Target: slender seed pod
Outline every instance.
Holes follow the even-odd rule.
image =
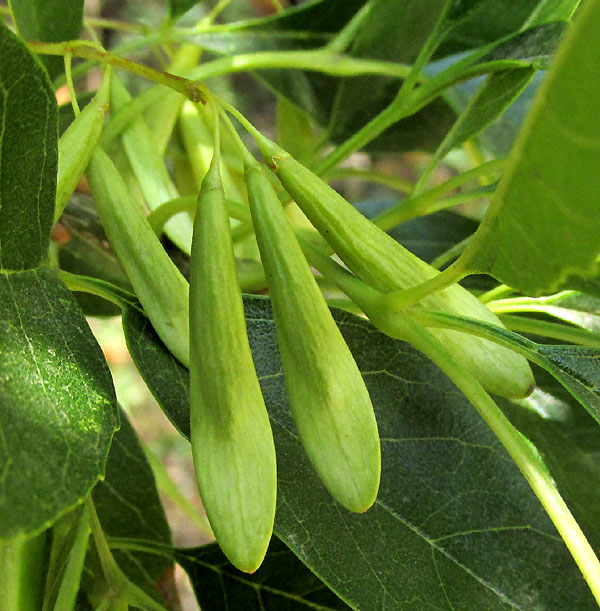
[[[258,143],[265,158],[271,164],[284,187],[316,228],[350,269],[364,282],[385,293],[409,288],[433,278],[439,272],[410,252],[365,217],[331,187],[273,142],[261,137]],[[515,398],[527,396],[536,384],[526,359],[510,350],[480,338],[444,329],[430,329],[431,333],[479,380],[486,389],[498,395]],[[502,327],[500,320],[472,294],[457,283],[449,287],[421,299],[419,305],[432,310],[439,310],[475,318]]]
[[[245,171],[252,217],[271,296],[287,391],[294,420],[307,453],[323,482],[334,498],[352,512],[365,512],[377,497],[381,468],[380,445],[377,425],[370,398],[359,369],[334,320],[282,209],[280,202],[263,169],[255,163],[250,163]]]
[[[97,148],[92,157],[86,173],[99,215],[109,240],[154,328],[171,353],[185,365],[189,364],[189,285],[167,254],[137,203],[133,198],[113,163],[102,149]]]
[[[190,308],[191,443],[195,469],[200,492],[209,521],[219,544],[227,557],[240,570],[253,573],[262,562],[271,536],[275,513],[277,484],[275,450],[268,416],[255,370],[247,336],[242,298],[237,279],[229,223],[219,169],[219,156],[217,152],[202,185],[194,225],[191,263]]]
[[[135,120],[123,131],[121,138],[127,157],[144,197],[145,202],[150,210],[154,210],[166,201],[179,197],[179,192],[170,177],[161,155],[154,145],[150,131],[143,118],[139,117]],[[169,219],[164,230],[167,236],[185,253],[190,254],[193,223],[188,214],[184,212],[176,215]],[[113,75],[110,94],[111,100],[111,107],[117,112],[128,104],[131,100],[130,94],[117,77]]]
[[[55,222],[59,219],[69,199],[73,193],[87,166],[90,158],[97,145],[104,123],[105,115],[108,109],[110,78],[110,70],[106,70],[101,85],[93,99],[89,102],[59,139],[58,146],[58,165],[55,216]]]

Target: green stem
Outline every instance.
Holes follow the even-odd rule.
[[[452,261],[458,258],[466,248],[472,237],[472,235],[470,235],[465,238],[451,247],[434,259],[431,263],[432,267],[439,270]]]
[[[80,587],[81,577],[83,571],[85,559],[88,548],[88,542],[90,531],[89,514],[86,507],[78,518],[76,530],[64,572],[62,576],[56,600],[53,607],[53,611],[73,611],[77,595]]]
[[[446,0],[429,36],[416,59],[409,73],[405,77],[398,93],[390,104],[367,124],[317,163],[312,169],[317,175],[321,175],[330,168],[336,166],[353,153],[359,150],[397,122],[416,111],[418,107],[412,103],[411,94],[416,84],[420,81],[423,68],[432,55],[442,39],[441,32],[447,14],[452,4],[452,0]]]
[[[162,32],[156,32],[144,37],[128,41],[114,48],[110,53],[117,54],[121,54],[147,48],[159,43],[164,35]],[[74,79],[80,78],[96,66],[96,61],[88,60],[75,67],[72,71],[72,75]],[[53,80],[53,87],[57,89],[66,83],[65,75],[61,74]],[[95,43],[101,49],[100,43]]]
[[[600,605],[600,563],[596,554],[560,494],[550,474],[515,427],[511,423],[475,378],[468,373],[444,348],[430,333],[424,330],[415,332],[409,341],[436,363],[469,400],[498,438],[526,479],[562,537],[589,586],[596,600]]]
[[[197,525],[202,534],[208,538],[214,539],[214,535],[207,518],[196,508],[189,501],[181,492],[170,476],[164,464],[145,443],[142,445],[146,457],[152,469],[158,488]],[[109,543],[112,550],[115,549],[112,539]]]
[[[381,306],[387,309],[398,311],[406,309],[428,295],[440,291],[457,282],[469,274],[469,271],[464,269],[459,260],[432,278],[420,284],[410,288],[386,294],[382,297],[382,301]]]
[[[204,80],[209,78],[226,74],[262,69],[281,69],[314,71],[341,77],[354,77],[364,75],[379,75],[394,78],[406,78],[410,72],[411,68],[402,64],[390,62],[356,58],[321,50],[310,50],[306,51],[268,51],[234,55],[223,57],[201,65],[190,71],[190,77],[199,80]]]
[[[342,53],[349,48],[358,33],[363,26],[365,21],[372,9],[374,3],[367,1],[353,16],[350,20],[335,36],[325,47],[328,51]]]
[[[27,46],[36,53],[62,56],[69,54],[78,57],[94,60],[120,68],[149,80],[158,84],[162,84],[184,95],[194,102],[205,102],[207,92],[204,86],[198,82],[154,69],[134,61],[106,51],[94,43],[88,41],[77,40],[58,43],[47,43],[28,41]]]
[[[114,559],[96,512],[92,498],[88,496],[85,501],[89,514],[89,521],[97,552],[104,576],[108,584],[110,591],[107,596],[118,603],[126,602],[147,611],[165,611],[167,610],[137,586],[127,579]]]
[[[19,539],[0,544],[0,609],[8,611],[39,611],[42,605],[44,578],[44,564],[46,541],[46,531],[31,539]]]
[[[354,178],[388,187],[395,190],[407,193],[412,189],[412,185],[409,181],[399,177],[384,174],[374,171],[364,170],[348,167],[336,167],[327,172],[326,177],[329,180],[341,180]]]
[[[142,311],[135,295],[107,281],[96,278],[74,274],[60,269],[58,272],[59,277],[72,292],[85,292],[105,299],[121,308],[131,306]]]
[[[448,207],[448,202],[438,201],[446,194],[481,176],[485,176],[502,170],[507,162],[503,159],[497,159],[482,164],[458,175],[433,188],[422,194],[404,200],[373,219],[382,229],[389,229],[404,221],[424,214],[428,214],[442,207]],[[487,194],[477,191],[468,195],[471,197],[477,197]]]
[[[80,110],[76,94],[72,77],[72,55],[68,52],[64,57],[65,75],[67,86],[69,91],[70,99],[73,109],[75,117],[76,117],[80,114]]]
[[[155,86],[143,92],[134,98],[129,102],[110,119],[103,129],[99,144],[102,148],[107,149],[120,134],[151,105],[158,101],[169,91],[159,86]]]
[[[517,316],[505,315],[501,315],[499,318],[507,328],[513,331],[538,335],[572,343],[600,349],[600,334],[591,332],[587,330],[555,323]]]
[[[500,285],[488,291],[480,296],[479,299],[482,303],[487,304],[492,301],[509,295],[514,292],[513,288],[504,284],[500,284]]]
[[[517,311],[513,308],[518,308],[522,306],[545,306],[554,304],[579,293],[573,290],[566,290],[552,295],[534,298],[530,297],[519,297],[507,299],[497,299],[489,302],[488,307],[494,311],[499,313]]]

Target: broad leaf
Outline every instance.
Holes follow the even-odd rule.
[[[115,396],[109,371],[101,351],[73,297],[52,271],[41,269],[0,275],[0,428],[2,432],[0,448],[1,477],[0,482],[0,538],[7,539],[23,534],[33,534],[49,526],[62,514],[79,503],[102,476],[112,436],[118,425]]]
[[[134,539],[141,543],[146,541],[149,546],[156,544],[169,546],[172,544],[170,531],[158,493],[152,472],[136,434],[123,412],[121,412],[121,429],[116,433],[107,461],[105,479],[96,486],[93,492],[93,499],[103,530],[109,539],[121,538]],[[161,588],[169,581],[173,567],[173,561],[162,555],[119,549],[119,543],[115,542],[114,556],[120,567],[131,580],[156,598],[162,596]]]
[[[350,514],[333,501],[317,477],[298,440],[287,404],[269,300],[247,297],[245,304],[250,343],[272,424],[278,455],[279,489],[275,532],[302,561],[351,606],[365,610],[385,608],[495,609],[536,608],[559,611],[568,606],[583,611],[596,606],[576,566],[519,471],[475,411],[433,364],[410,348],[375,331],[366,321],[335,311],[335,317],[365,377],[376,410],[382,441],[383,468],[381,490],[374,507],[362,515]],[[169,375],[159,376],[162,363],[145,361],[145,375],[156,395],[182,396],[178,379],[173,386]],[[187,427],[188,415],[171,413],[170,418],[180,418],[180,431]],[[155,336],[147,333],[139,342],[156,342]]]
[[[0,21],[0,107],[1,111],[0,126],[0,270],[23,270],[38,266],[47,255],[50,233],[54,212],[57,164],[57,129],[58,115],[55,97],[45,72],[19,39]]]
[[[19,33],[23,39],[44,42],[56,42],[77,39],[83,26],[83,0],[8,0]],[[54,56],[44,56],[42,60],[52,79],[63,71],[63,58]]]
[[[495,194],[492,204],[477,233],[462,257],[462,263],[470,270],[487,273],[527,294],[535,295],[556,290],[570,273],[588,277],[597,271],[596,259],[600,253],[600,217],[597,213],[597,194],[600,187],[600,179],[596,170],[600,162],[600,84],[594,75],[600,70],[600,48],[595,33],[600,25],[600,1],[590,0],[562,42],[557,58],[536,98],[535,104],[511,154],[508,167]],[[582,96],[578,83],[589,83],[589,89]]]
[[[518,406],[500,398],[500,404],[514,425],[534,444],[550,471],[559,489],[595,550],[600,546],[600,490],[597,484],[600,477],[600,467],[587,452],[569,437],[569,426],[558,420],[554,421],[548,418],[547,413],[548,405],[553,402],[561,402],[550,394],[540,391],[536,391]],[[543,411],[543,417],[537,410]]]
[[[216,543],[197,548],[177,550],[176,557],[178,562],[188,573],[198,601],[203,611],[219,611],[223,609],[242,609],[246,611],[255,611],[291,609],[297,611],[318,609],[322,611],[350,609],[347,605],[336,596],[308,569],[299,560],[284,544],[274,537],[271,542],[264,561],[256,573],[250,575],[236,570],[228,561]]]

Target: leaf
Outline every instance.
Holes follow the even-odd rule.
[[[536,390],[529,398],[516,405],[506,400],[499,399],[501,406],[517,429],[533,443],[542,457],[558,487],[561,494],[573,512],[576,519],[584,531],[592,546],[597,549],[600,545],[600,491],[597,485],[600,475],[600,466],[596,464],[589,454],[569,437],[569,427],[564,422],[548,420],[535,410],[538,404],[542,410],[552,401],[558,401],[553,396]]]
[[[55,97],[45,72],[19,39],[1,22],[0,27],[0,107],[2,114],[0,121],[0,173],[2,177],[0,188],[0,270],[23,270],[38,266],[47,255],[51,226],[53,221],[57,165],[57,107]]]
[[[375,0],[349,50],[350,54],[356,57],[395,61],[410,64],[415,60],[433,28],[444,5],[442,0]],[[373,76],[366,76],[361,78],[345,79],[339,83],[331,104],[332,111],[329,116],[328,129],[333,141],[342,141],[354,134],[393,100],[399,89],[400,83],[396,80]],[[416,149],[428,150],[436,147],[439,141],[448,130],[455,114],[441,99],[432,103],[434,107],[420,113],[420,117],[397,124],[369,145],[368,150],[380,150],[391,149],[397,151]],[[408,132],[413,136],[412,142],[404,136]],[[430,129],[433,125],[440,126],[440,131]],[[433,132],[438,138],[432,138],[428,131]],[[398,138],[405,141],[398,143]]]
[[[104,473],[105,461],[114,431],[119,426],[112,380],[102,353],[72,295],[51,269],[40,269],[0,275],[0,432],[0,463],[1,467],[0,488],[0,539],[38,533],[80,502]]]
[[[461,145],[484,129],[502,114],[520,94],[531,80],[535,73],[535,69],[530,67],[509,69],[505,71],[493,73],[483,82],[442,142],[435,153],[435,159],[441,159],[454,148]]]
[[[179,17],[196,5],[204,0],[168,0],[169,9],[169,13],[172,19],[175,19]]]
[[[465,2],[458,2],[449,16],[449,20],[452,24],[450,31],[436,52],[435,58],[439,58],[484,46],[495,41],[533,26],[561,20],[568,11],[547,11],[539,10],[548,2],[537,0],[525,0],[515,3],[511,0],[469,0]]]
[[[271,419],[277,449],[279,481],[275,534],[322,580],[350,606],[364,610],[387,608],[491,609],[530,608],[559,611],[567,606],[583,611],[596,606],[576,566],[520,473],[482,420],[437,368],[407,345],[380,334],[364,320],[334,310],[335,317],[367,383],[376,410],[382,443],[382,481],[378,501],[365,515],[349,514],[333,501],[320,482],[301,447],[287,405],[270,303],[267,299],[245,297],[248,333],[256,366]],[[162,396],[179,394],[180,383],[165,375],[160,378]],[[187,426],[188,415],[181,412],[169,416],[178,419],[180,431]],[[161,369],[147,362],[146,380]]]
[[[142,543],[172,545],[171,534],[158,493],[153,474],[136,434],[123,411],[121,411],[121,428],[115,435],[107,461],[105,479],[94,488],[93,499],[103,530],[109,539],[121,538],[134,539]],[[173,561],[166,556],[122,549],[116,544],[113,553],[116,561],[124,572],[132,581],[155,597],[162,596],[160,588],[168,581],[173,569]],[[87,569],[94,570],[93,565]]]
[[[83,26],[83,0],[9,0],[9,4],[20,36],[27,40],[46,42],[56,42],[77,39]],[[46,67],[51,78],[58,76],[63,70],[63,57],[43,56],[42,61]]]
[[[538,344],[506,329],[475,319],[439,312],[427,311],[417,315],[418,320],[427,324],[455,329],[480,336],[512,349],[521,354],[547,371],[568,390],[571,395],[600,423],[600,349],[581,346]]]
[[[591,0],[562,42],[555,62],[537,96],[532,110],[509,159],[509,163],[487,213],[478,231],[459,261],[469,270],[486,273],[526,294],[535,295],[554,291],[570,273],[590,277],[596,270],[596,259],[600,253],[600,217],[597,213],[596,196],[600,186],[596,170],[600,161],[600,108],[597,101],[600,97],[600,85],[594,76],[600,69],[600,45],[589,43],[596,40],[594,33],[600,25],[600,1]],[[583,82],[591,84],[582,96],[578,85]]]
[[[543,0],[538,3],[536,8],[529,17],[527,25],[533,25],[555,21],[569,21],[580,3],[580,0]]]
[[[124,307],[123,312],[122,323],[127,346],[131,356],[142,377],[153,395],[167,416],[182,435],[188,438],[190,433],[189,403],[190,399],[189,382],[189,372],[170,352],[164,345],[154,330],[148,318],[138,310],[132,307]]]
[[[539,346],[537,364],[543,367],[557,379],[590,413],[600,424],[600,349],[577,346]]]
[[[250,611],[262,611],[266,609],[322,610],[320,611],[350,609],[308,569],[299,560],[281,541],[274,537],[271,542],[264,561],[256,573],[250,575],[236,570],[228,561],[216,543],[197,548],[176,550],[176,559],[188,574],[199,604],[204,611],[227,609]]]

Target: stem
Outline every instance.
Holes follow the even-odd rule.
[[[99,144],[102,148],[107,149],[114,140],[129,126],[131,122],[138,118],[148,107],[157,102],[165,95],[167,91],[161,87],[155,86],[143,92],[134,98],[129,102],[109,120],[103,129]]]
[[[509,286],[501,284],[496,287],[488,291],[480,296],[479,299],[482,303],[486,304],[497,299],[501,297],[505,297],[509,295],[514,292],[514,289]]]
[[[414,287],[386,294],[382,298],[382,307],[392,310],[402,310],[408,308],[427,295],[440,291],[457,282],[469,274],[459,260],[432,278]]]
[[[355,38],[358,32],[363,26],[365,21],[372,9],[373,3],[368,1],[353,15],[350,20],[325,47],[329,51],[341,53],[348,49]]]
[[[73,81],[71,68],[72,66],[72,55],[68,52],[64,57],[65,75],[69,92],[70,98],[74,113],[75,117],[76,117],[80,114],[80,110],[76,95]]]
[[[262,69],[282,69],[314,71],[341,77],[352,77],[364,75],[379,75],[394,78],[406,78],[410,73],[411,68],[405,65],[391,62],[356,58],[322,50],[310,50],[306,51],[268,51],[234,55],[219,58],[201,65],[190,72],[190,76],[198,81],[225,74]]]
[[[52,55],[63,55],[70,54],[77,57],[90,59],[121,68],[158,84],[163,84],[184,95],[192,101],[205,103],[207,91],[203,85],[197,82],[165,72],[159,71],[131,60],[106,51],[93,42],[76,40],[57,43],[47,43],[28,41],[27,45],[33,52]]]
[[[109,597],[116,598],[115,603],[129,603],[144,610],[155,611],[166,611],[166,609],[137,586],[127,579],[114,559],[113,555],[107,542],[96,512],[91,495],[87,496],[85,502],[89,512],[89,521],[96,548],[104,576],[110,588]]]
[[[328,180],[339,180],[356,178],[365,181],[388,187],[392,189],[407,193],[412,189],[412,185],[409,181],[399,177],[384,174],[374,171],[364,170],[348,167],[339,167],[329,170],[326,176]]]
[[[466,396],[498,438],[528,482],[560,534],[588,584],[596,600],[600,605],[600,564],[599,560],[557,489],[551,476],[518,431],[511,423],[475,378],[461,367],[432,335],[423,330],[416,332],[410,341],[437,364],[442,370]]]
[[[435,204],[449,192],[481,176],[501,171],[507,163],[503,158],[490,161],[458,175],[431,189],[425,193],[404,200],[373,219],[376,224],[384,229],[389,229],[406,220],[432,212],[441,208]],[[472,197],[477,197],[486,194],[478,192],[468,194]],[[441,202],[447,208],[447,202]]]
[[[69,554],[67,562],[61,581],[56,600],[53,607],[53,611],[71,611],[74,607],[81,580],[87,550],[90,531],[89,515],[86,507],[79,517],[75,536]]]
[[[181,492],[170,476],[164,464],[147,445],[143,443],[142,447],[156,480],[157,486],[165,495],[190,518],[207,538],[214,539],[214,535],[207,518],[199,512],[185,496]],[[109,543],[112,550],[116,548],[111,539]]]
[[[216,4],[207,15],[206,18],[201,21],[201,25],[210,25],[220,14],[231,2],[233,0],[219,0]]]
[[[42,605],[44,578],[44,564],[46,541],[46,531],[31,539],[19,539],[0,544],[0,609],[8,611],[39,611]]]
[[[353,153],[359,150],[401,119],[411,114],[419,107],[411,103],[411,94],[414,87],[420,79],[422,69],[436,49],[442,38],[440,33],[447,14],[452,4],[452,0],[446,0],[433,28],[415,61],[409,73],[405,75],[405,79],[398,93],[389,105],[361,129],[332,151],[312,168],[317,175],[321,175],[327,170],[337,165]]]
[[[438,256],[431,262],[431,266],[436,269],[440,269],[452,261],[458,258],[466,248],[472,237],[472,235],[470,235],[465,238],[451,247],[446,251]]]
[[[95,546],[104,576],[111,590],[116,593],[120,592],[124,585],[125,578],[121,570],[114,559],[107,542],[94,505],[91,495],[87,496],[85,502],[89,515],[89,523],[94,540]]]
[[[135,296],[127,291],[107,281],[71,273],[64,270],[58,270],[59,277],[72,292],[85,292],[105,299],[121,308],[127,306],[131,306],[141,311],[142,310]]]
[[[499,318],[507,328],[513,331],[544,336],[572,343],[600,349],[600,335],[587,330],[550,322],[516,316],[506,315],[501,315]]]

